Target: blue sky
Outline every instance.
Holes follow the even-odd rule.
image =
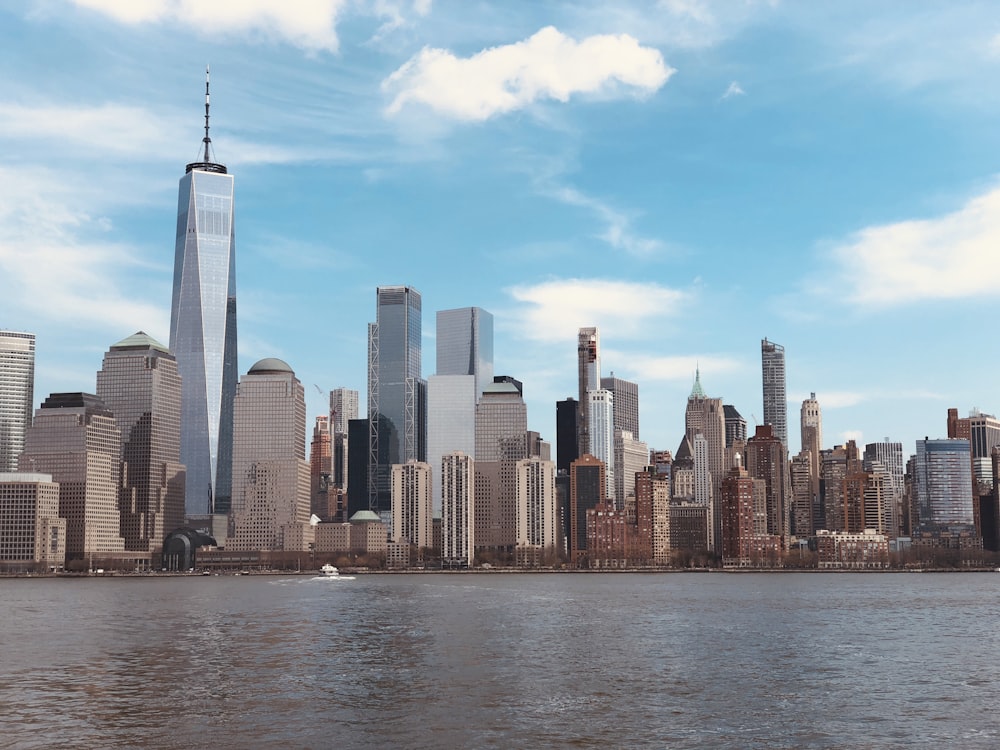
[[[318,389],[365,388],[366,324],[373,319],[376,285],[411,284],[422,292],[424,307],[424,376],[434,374],[434,311],[476,304],[496,317],[496,371],[523,380],[531,428],[554,440],[554,401],[576,393],[575,333],[579,326],[600,326],[603,371],[640,382],[641,437],[656,448],[676,449],[696,365],[706,392],[736,406],[751,424],[761,413],[760,338],[786,346],[790,446],[797,451],[800,401],[815,391],[824,415],[824,444],[892,438],[912,453],[914,438],[944,436],[946,408],[1000,410],[992,376],[1000,361],[990,335],[1000,271],[1000,96],[1000,8],[989,2],[843,2],[424,0],[13,0],[0,12],[0,327],[37,333],[36,403],[53,391],[92,390],[106,347],[141,328],[167,344],[178,179],[202,146],[204,66],[212,68],[212,137],[216,156],[235,174],[240,372],[267,355],[285,358],[306,386],[310,420],[327,409]]]

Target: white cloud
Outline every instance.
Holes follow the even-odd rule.
[[[860,446],[864,446],[864,433],[860,430],[846,430],[839,433],[843,442],[842,444],[846,444],[848,441],[853,440]]]
[[[172,123],[142,108],[111,104],[87,107],[59,105],[29,106],[0,102],[0,137],[24,140],[43,140],[47,142],[46,150],[63,149],[69,144],[85,146],[90,152],[108,155],[163,153],[175,147],[177,137],[170,134],[180,129],[177,123]]]
[[[592,210],[606,225],[606,230],[598,236],[612,247],[635,256],[648,256],[665,248],[664,243],[657,239],[638,236],[632,231],[630,217],[599,200],[587,195],[572,187],[561,186],[552,188],[542,188],[543,193],[566,204]]]
[[[720,98],[720,100],[726,100],[733,97],[746,95],[745,91],[737,81],[732,81],[729,85],[726,90]]]
[[[511,313],[525,338],[543,342],[555,342],[573,340],[580,326],[595,325],[601,328],[602,334],[620,339],[644,336],[663,323],[663,319],[675,315],[689,298],[690,294],[651,282],[642,283],[595,279],[560,279],[529,285],[517,286],[506,290],[518,303],[517,310]]]
[[[146,0],[71,0],[78,5],[102,13],[121,23],[132,24],[170,22],[187,26],[197,31],[209,30],[214,34],[231,32],[242,33],[251,32],[280,37],[297,46],[313,51],[337,51],[338,41],[335,29],[337,18],[347,4],[347,0],[313,0],[294,2],[279,0]]]
[[[724,373],[739,372],[744,366],[739,360],[730,357],[711,355],[660,356],[644,354],[634,351],[618,353],[605,347],[602,356],[602,361],[609,362],[614,361],[627,362],[630,374],[636,380],[642,383],[656,381],[672,381],[686,384],[693,383],[697,369],[704,375],[714,376]]]
[[[572,94],[615,91],[621,86],[633,95],[648,95],[661,88],[675,71],[666,66],[659,50],[641,46],[635,38],[627,35],[594,35],[577,42],[549,25],[526,40],[484,50],[468,58],[460,58],[444,49],[426,47],[388,77],[381,86],[394,97],[386,110],[389,115],[398,114],[407,104],[421,104],[450,118],[467,121],[482,121],[496,115],[523,108],[540,99],[553,99],[566,103]]]
[[[96,196],[87,192],[85,183],[42,168],[16,169],[0,167],[0,274],[4,279],[5,292],[0,303],[0,318],[56,322],[65,327],[94,327],[118,333],[124,328],[145,330],[156,336],[164,336],[168,330],[166,307],[148,302],[158,296],[150,293],[148,280],[150,268],[136,248],[108,240],[109,219],[92,214],[89,204]],[[161,268],[153,269],[157,277],[170,266],[168,257]],[[169,300],[168,286],[159,297]]]
[[[840,282],[852,302],[873,307],[882,307],[938,299],[963,299],[972,296],[993,295],[1000,282],[1000,257],[995,250],[1000,244],[1000,187],[970,200],[957,211],[935,219],[913,220],[865,228],[833,250],[833,257],[841,272]]]
[[[821,409],[834,409],[852,407],[870,399],[869,395],[853,391],[825,391],[815,394]],[[807,398],[806,394],[789,394],[788,399],[788,404],[799,404]]]

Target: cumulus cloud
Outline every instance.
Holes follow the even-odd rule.
[[[841,269],[841,281],[851,301],[871,307],[883,307],[936,299],[963,299],[971,296],[994,295],[1000,280],[1000,256],[995,252],[1000,243],[1000,187],[970,200],[958,210],[938,218],[906,221],[866,228],[858,232],[845,243],[834,248],[832,256]]]
[[[506,290],[519,305],[511,317],[518,323],[524,337],[535,341],[552,342],[572,340],[580,326],[595,325],[600,326],[603,335],[624,339],[646,335],[666,318],[677,314],[690,295],[686,292],[669,288],[653,282],[635,282],[593,279],[558,279],[531,285],[517,286]]]
[[[549,26],[523,41],[487,49],[467,58],[459,58],[447,50],[427,47],[390,75],[382,84],[383,90],[393,96],[386,113],[396,115],[408,104],[423,105],[449,118],[465,121],[483,121],[497,115],[523,108],[538,100],[550,98],[565,103],[573,94],[609,92],[621,88],[634,95],[648,95],[661,88],[675,71],[666,65],[659,50],[642,46],[630,35],[594,35],[578,41]]]
[[[347,0],[310,0],[306,2],[285,2],[281,0],[165,0],[72,0],[75,4],[104,14],[119,22],[133,25],[142,23],[169,22],[183,25],[198,30],[209,29],[215,34],[230,32],[242,33],[253,32],[281,38],[297,46],[313,51],[337,51],[338,41],[335,29],[337,18],[347,4]]]

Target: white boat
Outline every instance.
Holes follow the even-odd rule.
[[[320,572],[326,577],[339,577],[340,574],[338,569],[334,566],[328,563],[320,567]]]

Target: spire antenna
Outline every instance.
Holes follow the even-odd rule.
[[[209,114],[210,106],[209,83],[209,66],[206,64],[206,81],[205,104],[205,136],[203,140],[204,144],[204,161],[209,163],[210,159],[209,153],[211,141],[209,134]]]

